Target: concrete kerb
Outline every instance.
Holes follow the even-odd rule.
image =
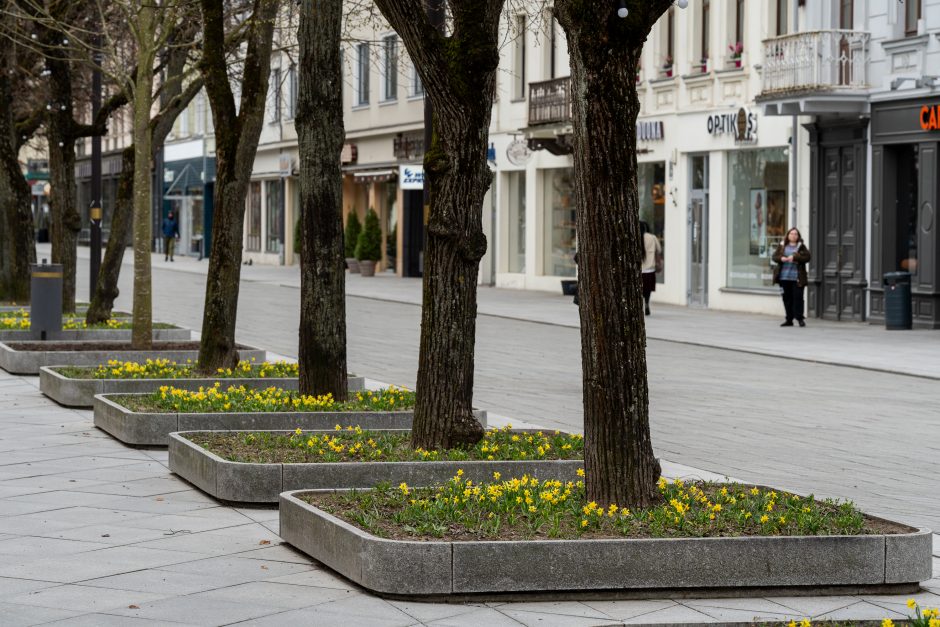
[[[105,329],[65,329],[55,335],[50,341],[118,341],[129,342],[132,337],[132,329]],[[183,328],[156,328],[152,330],[153,341],[189,341],[191,337],[191,330]],[[0,331],[0,342],[35,341],[29,330],[6,329]]]
[[[844,594],[846,590],[912,592],[931,577],[930,530],[895,535],[572,540],[451,542],[445,541],[402,541],[379,538],[341,520],[299,499],[297,495],[316,491],[302,490],[280,494],[280,535],[290,544],[365,588],[384,596],[464,596],[514,593],[642,591],[649,596],[671,596],[677,591],[721,591],[724,596],[745,595],[759,588],[802,593],[810,589],[816,594]]]
[[[105,363],[112,358],[124,361],[143,361],[147,359],[160,358],[184,363],[187,359],[196,360],[198,357],[198,350],[153,350],[143,351],[125,350],[75,351],[61,350],[25,351],[17,350],[15,346],[0,342],[0,367],[11,374],[24,375],[38,375],[42,366],[95,366]],[[261,361],[266,360],[266,352],[261,349],[244,346],[238,350],[239,359]]]
[[[190,431],[289,431],[298,427],[304,430],[332,430],[337,423],[344,426],[357,425],[365,429],[411,429],[414,411],[364,412],[298,412],[229,412],[183,413],[133,412],[113,400],[113,395],[95,395],[94,400],[94,424],[126,444],[137,446],[167,446],[171,432]],[[485,413],[482,419],[485,425]]]
[[[577,470],[583,468],[582,460],[470,461],[304,463],[245,463],[228,461],[194,443],[186,437],[195,432],[178,432],[169,435],[169,469],[214,497],[228,502],[247,503],[277,503],[281,492],[295,490],[368,489],[384,481],[396,485],[403,482],[413,486],[426,486],[445,482],[460,470],[464,471],[463,479],[478,482],[491,480],[495,471],[507,476],[520,477],[524,474],[544,480],[578,481]]]
[[[250,389],[263,389],[274,386],[282,389],[294,391],[298,389],[299,379],[295,377],[243,378],[156,379],[80,379],[66,377],[54,367],[42,367],[39,371],[41,392],[60,404],[71,407],[94,407],[94,395],[103,394],[138,394],[154,392],[164,385],[189,390],[210,387],[219,382],[223,390],[231,386],[244,386]],[[358,391],[364,389],[365,383],[364,377],[348,375],[348,386],[350,391]]]

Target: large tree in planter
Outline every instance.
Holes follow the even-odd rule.
[[[229,73],[229,63],[225,53],[225,0],[200,0],[203,26],[203,56],[201,68],[212,112],[216,142],[216,171],[212,241],[208,272],[198,368],[207,373],[216,372],[218,368],[234,366],[237,362],[235,338],[246,195],[263,122],[268,87],[274,27],[278,6],[277,0],[254,0],[245,33],[246,44],[240,77],[234,77],[241,87],[240,104],[236,106]]]
[[[451,0],[448,4],[452,18],[450,35],[441,34],[427,17],[423,0],[376,0],[376,4],[403,40],[419,74],[434,109],[434,135],[424,159],[426,180],[430,186],[430,205],[425,252],[421,338],[412,444],[426,449],[470,445],[481,439],[483,430],[472,414],[475,326],[477,304],[476,285],[480,260],[487,249],[482,227],[482,204],[492,177],[487,162],[488,134],[499,60],[499,22],[504,0]]]
[[[342,72],[340,55],[343,3],[336,0],[302,0],[299,27],[299,89],[296,120],[300,161],[301,309],[299,340],[300,391],[305,394],[331,394],[338,400],[346,400],[348,387],[346,347],[344,247],[343,243],[341,154],[344,138],[342,96]]]
[[[555,0],[555,14],[567,37],[570,58],[573,111],[575,190],[579,252],[579,280],[585,432],[585,468],[588,499],[602,504],[615,503],[636,508],[656,502],[660,466],[654,455],[650,435],[645,329],[640,270],[642,261],[638,212],[636,141],[636,121],[640,106],[636,89],[636,73],[643,45],[654,23],[672,4],[671,0],[629,0],[626,19],[618,17],[616,4],[605,0]]]

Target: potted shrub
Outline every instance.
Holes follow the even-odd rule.
[[[743,42],[739,41],[728,46],[730,52],[729,59],[729,63],[733,64],[733,67],[740,68],[742,64]]]
[[[366,215],[364,227],[359,235],[355,251],[355,256],[359,263],[360,271],[363,276],[374,276],[376,263],[381,259],[381,240],[382,236],[378,216],[371,207]]]
[[[348,214],[344,235],[345,260],[348,268],[351,273],[360,273],[360,267],[355,252],[362,227],[357,214],[353,209]]]

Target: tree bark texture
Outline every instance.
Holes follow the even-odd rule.
[[[49,77],[50,94],[46,120],[46,132],[49,154],[50,186],[50,209],[51,213],[50,236],[52,247],[52,262],[63,265],[63,311],[75,312],[77,249],[77,240],[81,225],[81,218],[76,205],[77,199],[75,180],[75,159],[72,76],[73,67],[69,58],[71,51],[65,43],[67,37],[62,31],[44,26],[39,26],[39,40],[44,47]]]
[[[86,323],[90,325],[105,322],[111,318],[115,299],[119,296],[118,283],[127,240],[130,235],[133,222],[133,183],[135,146],[131,145],[122,150],[122,169],[118,182],[115,203],[111,217],[111,228],[108,242],[97,279],[94,293],[86,313]]]
[[[412,446],[430,449],[472,445],[482,437],[483,430],[472,414],[475,328],[479,263],[488,246],[482,228],[482,202],[492,178],[487,162],[488,133],[499,59],[498,24],[504,0],[452,0],[449,4],[453,21],[452,35],[442,35],[427,21],[421,0],[376,0],[377,5],[404,42],[424,84],[434,110],[434,139],[425,156],[425,182],[430,185],[430,207],[425,248],[422,321]]]
[[[254,0],[241,79],[241,100],[237,112],[228,74],[228,62],[225,56],[225,42],[223,0],[201,0],[203,23],[203,58],[201,67],[212,112],[216,138],[216,173],[212,238],[199,357],[199,369],[206,373],[216,372],[218,368],[234,366],[237,362],[235,338],[246,195],[263,121],[269,80],[274,21],[278,4],[275,0]]]
[[[578,271],[581,327],[585,434],[585,474],[588,500],[637,508],[649,506],[660,498],[656,485],[661,471],[650,438],[645,326],[641,281],[642,250],[638,214],[636,143],[636,119],[640,108],[635,83],[636,71],[643,44],[653,24],[670,5],[670,0],[634,0],[628,3],[628,18],[618,18],[613,3],[558,0],[555,5],[557,18],[567,35],[571,64],[573,102],[574,162],[579,264]]]
[[[35,241],[30,190],[21,170],[18,160],[19,145],[13,113],[13,98],[14,90],[11,78],[15,61],[12,47],[8,45],[0,48],[0,223],[0,300],[28,303],[30,296],[30,264],[36,261]]]
[[[342,187],[341,154],[344,138],[342,94],[342,72],[340,56],[342,20],[342,3],[335,0],[304,0],[301,7],[298,39],[300,47],[298,105],[296,121],[300,162],[301,246],[301,313],[299,339],[300,392],[313,395],[332,394],[336,400],[346,400],[348,387],[347,376],[345,301],[345,270],[342,213]]]

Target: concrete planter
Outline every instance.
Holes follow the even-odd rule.
[[[518,477],[527,474],[541,479],[578,480],[577,470],[584,467],[582,460],[484,461],[389,462],[305,463],[281,464],[244,463],[227,461],[195,444],[185,437],[186,433],[172,433],[169,437],[169,469],[214,497],[225,501],[251,503],[277,503],[279,494],[285,491],[303,489],[368,489],[384,481],[396,485],[404,481],[413,486],[426,486],[444,482],[455,475],[460,468],[464,471],[463,478],[477,482],[491,480],[495,470],[506,476]]]
[[[218,381],[224,390],[231,385],[238,386],[242,385],[251,389],[263,389],[273,386],[288,390],[298,390],[299,378],[210,378],[188,379],[77,379],[64,376],[54,368],[42,367],[39,372],[41,392],[62,405],[73,407],[93,407],[95,394],[137,394],[152,393],[165,385],[188,390],[196,390],[200,387],[209,387]],[[356,391],[364,389],[364,378],[351,375],[348,378],[349,391]]]
[[[229,413],[225,412],[201,413],[145,413],[133,412],[110,399],[108,395],[96,395],[94,399],[94,424],[124,443],[137,446],[167,446],[170,433],[181,431],[235,430],[240,431],[289,431],[299,427],[305,430],[330,430],[336,425],[358,425],[365,429],[410,429],[413,418],[413,411],[369,412],[266,412]]]
[[[305,491],[285,492],[280,497],[280,535],[289,543],[363,587],[387,596],[491,595],[501,593],[641,591],[646,596],[662,596],[693,591],[717,591],[724,595],[747,595],[756,589],[789,591],[812,590],[814,594],[845,594],[847,590],[911,592],[931,576],[931,532],[925,529],[898,535],[767,537],[505,541],[406,541],[382,539],[361,530],[296,498]]]
[[[11,374],[28,375],[38,375],[42,366],[95,366],[106,363],[110,358],[122,361],[144,361],[149,358],[160,358],[178,362],[185,362],[188,358],[195,361],[198,357],[198,350],[161,350],[157,349],[148,351],[119,350],[87,351],[50,350],[36,351],[17,350],[15,342],[9,344],[0,342],[0,367]],[[250,347],[244,347],[238,351],[239,359],[261,361],[266,360],[266,351]]]
[[[66,329],[55,335],[52,341],[111,341],[130,342],[132,335],[132,329]],[[153,330],[153,340],[158,341],[189,341],[191,337],[190,329],[178,328],[161,328]],[[30,330],[0,330],[0,342],[34,341]]]

